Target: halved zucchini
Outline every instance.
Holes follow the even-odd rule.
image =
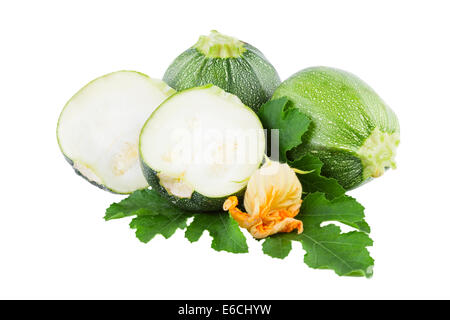
[[[158,191],[178,206],[185,209],[203,211],[220,210],[225,199],[231,195],[243,195],[248,178],[260,165],[264,156],[265,141],[263,128],[256,114],[236,97],[213,85],[208,85],[190,89],[174,94],[156,109],[143,127],[140,138],[140,157],[145,177],[152,188]]]
[[[65,106],[59,118],[57,129],[57,137],[60,148],[65,157],[79,175],[98,187],[117,193],[126,194],[148,186],[139,165],[138,154],[138,143],[139,133],[145,121],[155,108],[175,91],[168,86],[162,81],[152,79],[141,73],[130,71],[118,71],[98,78],[89,83],[74,95]]]

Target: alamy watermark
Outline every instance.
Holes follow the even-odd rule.
[[[228,166],[237,165],[253,165],[261,162],[261,155],[265,153],[273,160],[279,160],[279,129],[273,129],[268,130],[258,129],[229,129],[199,128],[193,129],[178,128],[166,133],[168,148],[162,159],[170,162],[175,165],[224,165]]]

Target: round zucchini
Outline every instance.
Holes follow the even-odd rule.
[[[139,165],[138,148],[138,140],[140,131],[146,119],[159,104],[175,91],[162,81],[149,78],[144,74],[132,71],[119,71],[102,76],[90,82],[75,94],[66,104],[59,118],[57,128],[57,137],[59,146],[66,159],[75,171],[79,175],[98,187],[116,193],[125,194],[148,187]]]
[[[299,147],[291,151],[288,155],[291,159],[296,158],[309,152],[318,156],[324,164],[322,171],[325,175],[335,178],[345,189],[352,189],[373,178],[381,176],[389,168],[395,168],[395,155],[399,140],[400,129],[398,120],[395,114],[369,86],[353,74],[341,70],[325,67],[313,67],[298,72],[282,83],[276,90],[272,99],[276,99],[285,96],[289,98],[293,105],[312,119],[312,124],[304,139],[304,143]]]
[[[221,34],[216,31],[212,31],[209,36],[201,36],[196,44],[177,57],[169,67],[165,73],[163,80],[176,90],[181,90],[207,84],[213,84],[239,97],[244,104],[257,111],[261,105],[270,99],[275,89],[280,83],[280,79],[275,69],[259,50],[249,44],[238,40],[232,37]]]
[[[140,159],[144,174],[150,186],[178,206],[186,210],[207,211],[221,210],[224,201],[231,195],[242,196],[248,179],[260,165],[264,156],[265,140],[262,125],[256,114],[236,97],[215,86],[207,85],[202,87],[191,88],[175,94],[163,102],[152,114],[142,128],[139,141]]]

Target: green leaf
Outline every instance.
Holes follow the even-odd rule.
[[[206,229],[213,239],[211,247],[218,251],[226,251],[236,253],[248,253],[248,248],[245,237],[240,229],[238,223],[233,219],[232,219],[228,213],[204,213],[195,215],[193,222],[188,227],[185,233],[185,237],[191,242],[199,241],[198,240]]]
[[[137,216],[131,221],[130,226],[132,229],[136,229],[136,235],[139,240],[146,243],[153,239],[155,235],[160,234],[166,238],[168,238],[174,234],[177,229],[182,229],[186,228],[188,219],[193,213],[176,207],[167,200],[159,195],[156,191],[147,189],[133,192],[130,196],[118,203],[112,204],[106,211],[105,220],[109,220],[133,216]]]
[[[340,228],[332,224],[321,228],[313,229],[301,235],[302,246],[307,253],[304,259],[305,263],[312,268],[321,269],[333,269],[338,275],[353,276],[362,276],[371,277],[373,273],[373,266],[374,262],[366,248],[374,243],[365,233],[355,231],[342,234]]]
[[[263,244],[263,252],[275,258],[283,258],[288,255],[292,247],[291,241],[300,241],[306,253],[304,260],[311,268],[325,269],[333,269],[338,275],[352,275],[369,277],[372,273],[373,261],[366,248],[372,245],[372,241],[365,232],[371,231],[364,219],[364,208],[353,198],[346,196],[340,196],[330,200],[326,198],[324,193],[315,193],[310,194],[304,199],[299,217],[304,223],[304,232],[299,235],[295,233],[283,234],[278,234],[266,239]],[[146,243],[159,234],[166,238],[170,237],[179,229],[186,229],[185,236],[190,242],[198,241],[206,229],[213,239],[211,247],[218,251],[226,251],[236,253],[242,253],[249,252],[245,237],[238,225],[228,214],[223,212],[195,214],[178,208],[152,190],[142,190],[135,192],[121,202],[113,204],[108,208],[105,216],[106,220],[116,219],[124,217],[137,216],[130,222],[130,227],[136,230],[136,235],[139,240]],[[324,222],[335,221],[354,227],[358,230],[343,234],[338,226],[332,225],[321,226]],[[188,227],[188,219],[193,216],[193,220]]]
[[[304,225],[304,232],[299,235],[295,233],[280,234],[267,238],[263,245],[263,252],[273,257],[282,258],[287,256],[291,250],[291,245],[286,243],[292,241],[298,241],[302,243],[303,248],[306,252],[304,259],[305,263],[312,268],[321,269],[333,269],[338,275],[371,277],[374,262],[366,248],[374,243],[365,232],[369,231],[368,225],[364,220],[364,208],[354,199],[348,196],[341,196],[332,200],[328,200],[323,193],[314,193],[307,196],[304,200],[298,218],[302,220]],[[341,234],[341,230],[338,226],[331,224],[320,226],[323,222],[336,221],[353,227],[359,230]]]
[[[293,162],[288,163],[291,167],[306,171],[313,171],[307,174],[297,174],[303,188],[303,192],[307,193],[322,192],[326,194],[329,199],[335,198],[345,194],[345,190],[335,179],[322,176],[321,171],[323,164],[320,159],[310,154],[308,154]]]
[[[248,252],[246,239],[235,220],[230,217],[228,213],[223,212],[203,213],[195,213],[181,209],[175,206],[166,199],[160,196],[155,190],[137,190],[127,198],[118,203],[112,204],[106,211],[105,220],[110,220],[133,216],[137,216],[130,222],[130,227],[136,230],[136,237],[145,244],[155,237],[155,235],[160,234],[167,239],[175,233],[177,229],[186,229],[189,217],[195,217],[185,232],[186,238],[191,242],[197,241],[206,229],[213,238],[212,244],[212,248],[218,251],[226,251],[236,253],[243,253]]]
[[[307,116],[300,112],[297,108],[289,107],[290,101],[285,97],[279,99],[270,101],[265,104],[259,109],[258,114],[264,128],[269,130],[272,129],[279,129],[279,157],[281,162],[287,162],[287,157],[286,152],[301,144],[302,140],[302,135],[307,131],[311,121]]]
[[[116,219],[138,215],[149,215],[170,214],[174,212],[190,213],[188,211],[182,210],[176,207],[168,201],[160,196],[157,192],[153,190],[146,189],[136,191],[126,198],[118,203],[113,203],[107,210],[104,218],[106,221]]]
[[[155,235],[160,234],[167,239],[175,233],[177,229],[182,229],[186,228],[187,224],[187,219],[191,216],[184,213],[177,212],[170,215],[147,215],[139,216],[135,218],[131,221],[130,226],[132,229],[136,229],[136,236],[141,242],[148,243],[152,239],[153,239]]]
[[[292,248],[291,239],[289,239],[290,234],[277,234],[268,238],[263,242],[262,249],[264,253],[272,257],[276,258],[283,259],[288,256]]]
[[[314,193],[307,196],[304,200],[298,216],[297,217],[303,221],[305,227],[307,225],[314,227],[320,227],[321,222],[332,221],[336,221],[350,226],[362,232],[369,233],[370,229],[364,219],[364,207],[353,198],[349,196],[342,196],[330,201],[326,199],[323,193]]]

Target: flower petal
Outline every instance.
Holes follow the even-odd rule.
[[[238,200],[235,196],[230,197],[224,202],[223,209],[228,210],[230,214],[238,223],[242,227],[247,229],[255,238],[260,239],[281,232],[290,232],[296,229],[299,234],[303,231],[303,222],[294,218],[299,212],[301,204],[302,186],[294,171],[286,164],[281,164],[277,162],[268,160],[265,164],[252,175],[249,180],[244,198],[244,207],[248,213],[243,212],[237,208]]]
[[[291,232],[295,229],[297,229],[297,233],[299,234],[303,232],[303,225],[302,221],[292,218],[285,218],[285,219],[269,227],[264,225],[263,223],[254,226],[249,229],[249,231],[255,239],[261,239],[280,232]]]

